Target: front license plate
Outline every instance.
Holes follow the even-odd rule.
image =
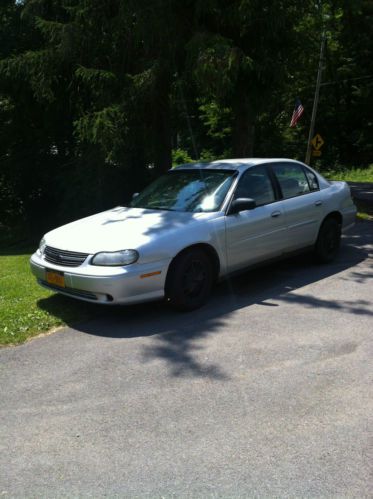
[[[61,287],[65,287],[65,283],[64,274],[63,272],[51,271],[46,270],[46,279],[49,284],[52,284]]]

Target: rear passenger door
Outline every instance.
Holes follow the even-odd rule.
[[[279,184],[283,200],[283,204],[286,224],[288,229],[287,251],[291,251],[314,244],[316,240],[318,232],[323,216],[322,199],[317,179],[315,175],[312,171],[300,164],[283,162],[285,163],[272,163],[271,168]]]
[[[229,271],[236,270],[257,262],[282,254],[286,245],[286,228],[282,204],[275,192],[274,184],[265,166],[256,166],[248,169],[239,180],[233,199],[244,198],[251,198],[255,200],[257,206],[253,209],[244,211],[226,216],[226,233],[227,263]]]

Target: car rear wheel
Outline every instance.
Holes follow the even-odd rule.
[[[318,262],[322,263],[326,263],[330,262],[335,259],[339,249],[340,245],[341,233],[341,229],[340,225],[336,219],[332,218],[327,218],[322,224],[319,233],[317,241],[315,246],[314,253],[316,258]]]
[[[214,279],[214,274],[212,262],[208,256],[203,250],[196,248],[184,252],[175,258],[170,267],[166,283],[166,298],[173,307],[183,311],[188,311],[196,309],[200,307],[206,303],[210,295]]]

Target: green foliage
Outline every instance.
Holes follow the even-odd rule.
[[[207,134],[210,137],[217,140],[222,140],[230,136],[232,130],[231,126],[232,116],[232,112],[231,108],[221,106],[215,101],[206,102],[205,100],[201,99],[201,103],[198,108],[200,112],[199,116],[203,125],[205,126]]]
[[[229,95],[234,89],[239,77],[240,72],[247,72],[252,66],[253,60],[248,56],[239,48],[234,46],[233,41],[218,35],[197,33],[192,39],[187,48],[190,54],[191,62],[194,67],[193,74],[198,85],[203,92],[210,96],[214,96],[219,99],[223,99]]]
[[[117,204],[125,204],[131,192],[140,190],[148,180],[175,164],[193,159],[207,160],[230,156],[287,156],[304,160],[313,100],[322,28],[326,29],[327,43],[316,128],[326,141],[317,164],[323,168],[370,164],[373,151],[373,122],[370,114],[373,104],[372,10],[369,2],[362,0],[330,0],[322,2],[287,0],[178,1],[170,0],[166,6],[159,0],[104,0],[100,2],[93,0],[4,0],[0,6],[0,222],[11,227],[20,220],[27,231],[41,231],[77,217]],[[301,98],[305,111],[296,129],[288,128],[296,95]]]
[[[50,50],[28,51],[18,56],[0,61],[0,76],[12,82],[17,83],[27,80],[33,92],[35,99],[41,102],[45,101],[51,103],[55,98],[53,90],[53,85],[57,80],[56,67],[54,55]]]
[[[112,83],[117,81],[116,75],[110,71],[100,69],[88,68],[81,66],[76,69],[75,74],[76,78],[82,80],[88,87],[91,86],[95,87],[99,86],[101,91],[105,90],[105,86]]]
[[[226,158],[230,157],[232,155],[228,152],[230,151],[225,151],[224,150],[222,154],[216,154],[212,151],[208,149],[203,149],[200,154],[200,156],[199,160],[203,162],[208,162]]]
[[[172,150],[172,165],[174,166],[192,162],[193,161],[191,157],[189,156],[187,151],[177,148],[179,149],[176,149]]]
[[[351,182],[373,183],[373,164],[365,168],[348,168],[328,169],[322,172],[328,179],[333,180],[341,180]]]
[[[115,151],[121,147],[123,141],[122,137],[126,132],[126,120],[124,115],[118,106],[113,105],[96,112],[83,116],[74,123],[75,133],[78,140],[94,145],[99,146],[105,155],[105,160],[109,162],[115,160]]]

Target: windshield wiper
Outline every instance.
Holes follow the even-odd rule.
[[[168,207],[160,206],[145,206],[144,209],[149,209],[169,211],[177,211],[173,209]]]

